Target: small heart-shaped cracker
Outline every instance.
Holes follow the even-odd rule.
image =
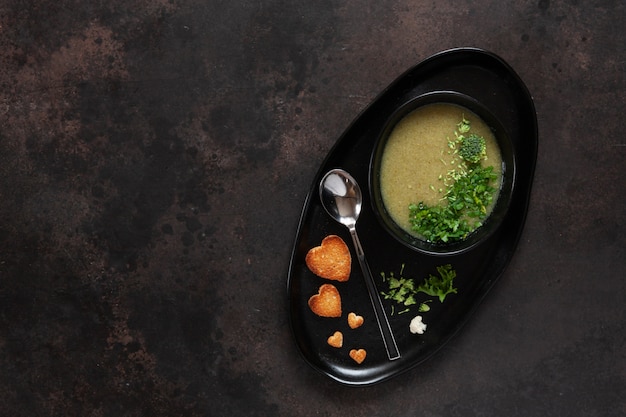
[[[323,284],[319,289],[317,294],[310,297],[308,301],[308,304],[311,310],[316,314],[323,317],[341,317],[342,312],[341,303],[341,298],[339,292],[336,287],[331,284]]]
[[[359,327],[364,323],[364,319],[362,316],[358,315],[353,312],[348,313],[348,322],[349,326],[351,329],[355,329]]]
[[[333,235],[329,235],[322,240],[321,245],[313,248],[309,250],[305,258],[305,262],[308,268],[316,275],[326,279],[343,282],[349,280],[351,269],[351,257],[350,252],[346,244],[339,236]]]
[[[360,364],[365,360],[366,356],[366,350],[364,349],[354,349],[350,350],[349,355],[353,360],[359,364]]]
[[[337,348],[341,348],[343,345],[343,334],[339,331],[335,331],[334,334],[327,339],[327,343],[331,346]]]

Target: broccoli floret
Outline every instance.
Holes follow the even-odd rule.
[[[475,134],[471,134],[468,136],[462,138],[458,152],[461,158],[462,158],[467,162],[472,164],[477,163],[486,156],[486,144],[484,138]]]

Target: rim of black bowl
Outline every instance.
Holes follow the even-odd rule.
[[[503,125],[487,108],[474,98],[465,94],[455,91],[432,91],[412,98],[395,110],[385,123],[374,146],[370,162],[369,185],[372,207],[376,217],[386,231],[404,245],[413,250],[430,255],[441,256],[457,255],[469,251],[488,239],[499,227],[508,211],[514,187],[516,174],[514,149],[509,135]],[[385,208],[380,191],[379,182],[379,174],[381,161],[387,140],[392,130],[402,118],[420,107],[435,103],[452,104],[466,108],[481,118],[489,127],[496,138],[502,157],[502,179],[498,196],[494,208],[483,224],[463,240],[444,244],[430,242],[410,234],[393,221]]]

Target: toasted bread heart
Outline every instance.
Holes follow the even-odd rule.
[[[348,322],[349,326],[351,329],[355,329],[359,327],[364,323],[364,319],[362,316],[358,315],[353,312],[348,313]]]
[[[339,331],[335,331],[333,335],[329,337],[328,336],[327,343],[331,346],[337,348],[341,348],[343,345],[343,334]]]
[[[341,298],[339,292],[335,286],[331,284],[323,284],[319,289],[317,294],[310,297],[308,301],[308,304],[311,310],[316,314],[323,317],[341,317],[342,312],[341,303]]]
[[[360,364],[365,360],[366,356],[367,353],[365,349],[354,349],[350,350],[349,355],[353,360],[359,364]]]
[[[321,245],[313,248],[309,250],[305,258],[305,262],[308,268],[316,275],[326,279],[343,282],[349,280],[351,269],[351,257],[350,252],[346,244],[339,236],[333,235],[329,235],[322,240]]]

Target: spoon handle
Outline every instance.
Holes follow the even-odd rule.
[[[378,292],[369,267],[365,259],[365,255],[356,232],[356,227],[349,227],[350,232],[355,248],[357,256],[365,281],[378,324],[389,359],[394,360],[399,359],[401,355],[398,348],[387,316],[384,309],[380,296]]]

